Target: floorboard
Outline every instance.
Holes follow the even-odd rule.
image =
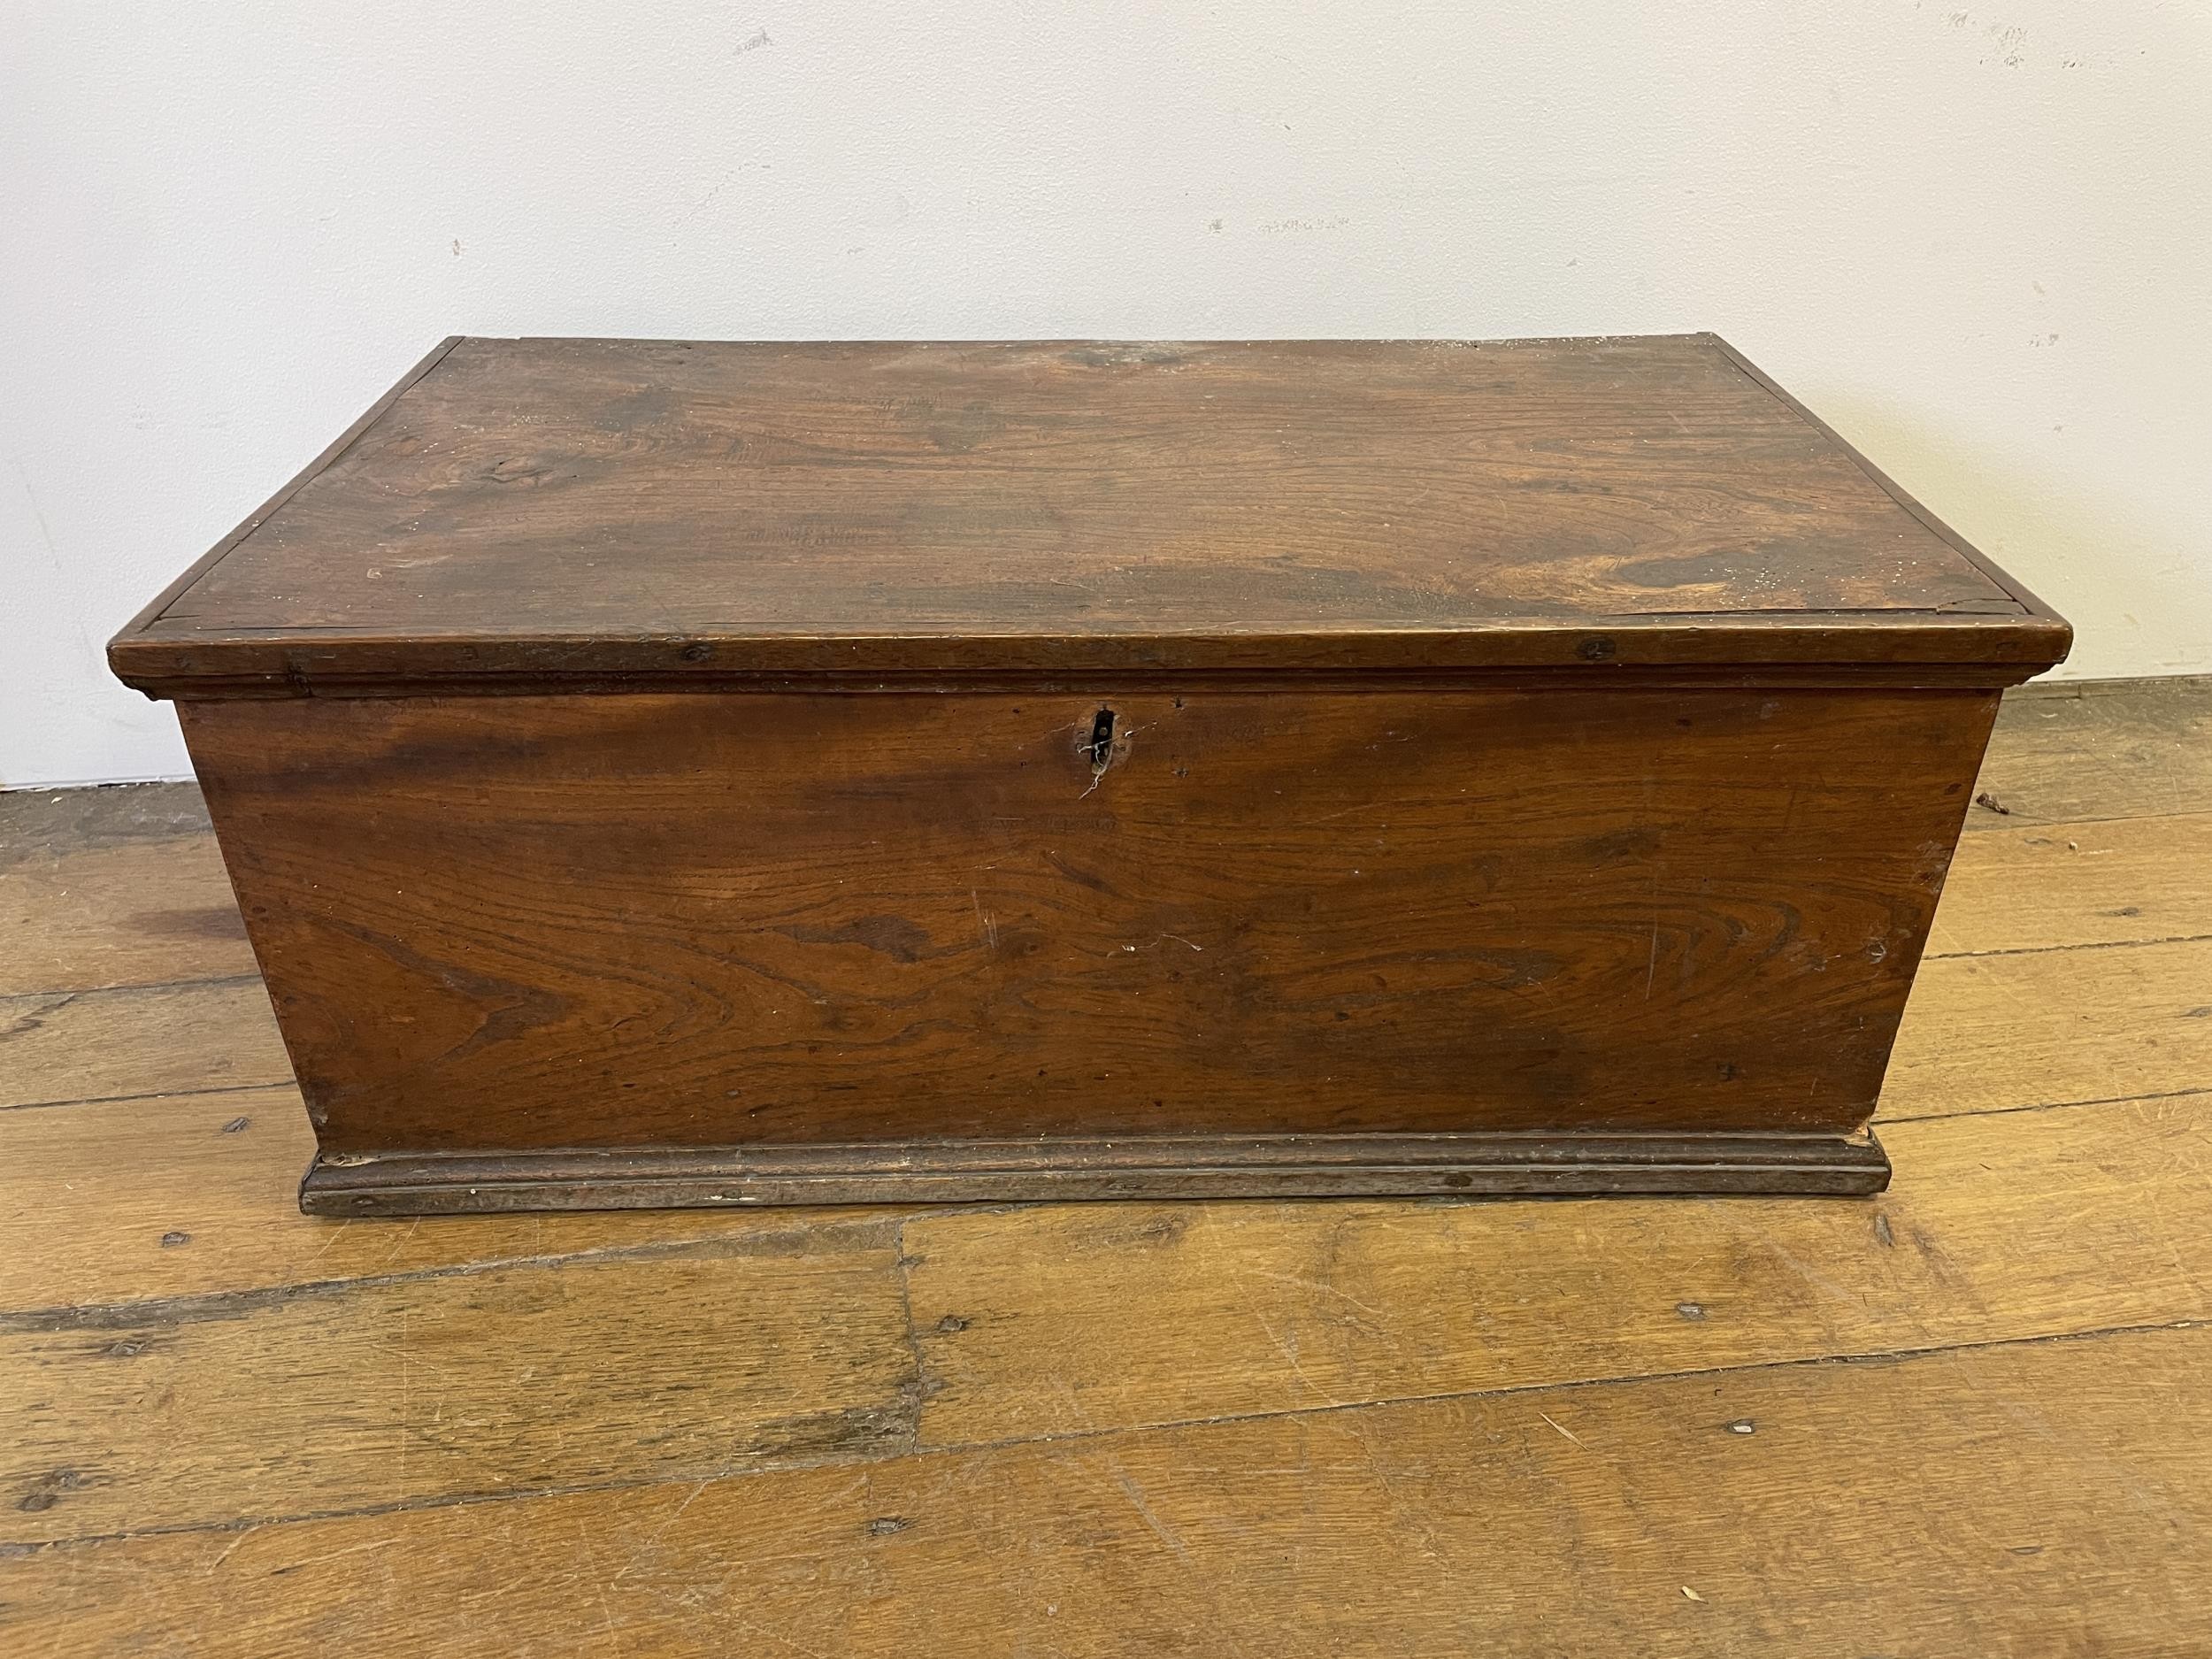
[[[2212,1084],[2212,938],[2107,949],[2077,949],[1947,958],[1924,964],[1899,1033],[1882,1097],[1880,1121],[2068,1102],[2181,1094]]]
[[[0,1653],[293,1654],[350,1647],[412,1655],[1345,1652],[2175,1655],[2212,1646],[2212,680],[2032,686],[2007,699],[1884,1093],[1879,1121],[1898,1178],[1879,1200],[1269,1203],[478,1217],[392,1223],[308,1220],[290,1202],[311,1141],[196,791],[179,785],[0,795]]]
[[[2212,937],[2212,883],[2202,873],[2212,867],[2212,812],[2156,818],[2103,820],[1993,830],[1965,838],[1950,869],[1927,950],[1931,957],[1997,952],[2061,949]]]
[[[920,1428],[925,1444],[987,1441],[1439,1394],[1899,1351],[2212,1317],[2212,1096],[1906,1124],[1886,1139],[1899,1174],[1879,1200],[1613,1200],[1495,1202],[1093,1206],[917,1217],[904,1227],[914,1318],[931,1386]]]
[[[0,1110],[180,1093],[292,1084],[291,1071],[260,979],[251,976],[102,990],[62,990],[0,999]]]
[[[873,1208],[495,1215],[388,1221],[313,1219],[299,1214],[296,1193],[314,1144],[296,1087],[279,1087],[155,1096],[60,1109],[0,1113],[0,1169],[12,1170],[0,1214],[0,1330],[16,1315],[44,1317],[75,1307],[157,1320],[169,1301],[528,1262],[579,1261],[594,1256],[885,1221],[887,1212]],[[57,1217],[96,1216],[97,1226],[57,1226]]]
[[[234,1292],[182,1305],[29,1316],[0,1322],[0,1414],[9,1421],[7,1535],[31,1543],[145,1530],[215,1525],[565,1486],[716,1476],[784,1461],[863,1456],[910,1445],[918,1390],[891,1222],[708,1240],[681,1250],[418,1272],[273,1292]]]
[[[59,1655],[149,1652],[296,1655],[346,1646],[426,1659],[447,1655],[1051,1655],[1088,1659],[1175,1654],[1834,1655],[1980,1659],[2000,1655],[2164,1659],[2200,1651],[2211,1624],[2212,1332],[2193,1328],[1955,1350],[1898,1360],[1813,1364],[1255,1418],[247,1529],[164,1534],[39,1551],[0,1565],[19,1651]]]
[[[2101,681],[2047,681],[2018,688],[2006,696],[1966,827],[1972,832],[2076,820],[2162,817],[2212,811],[2212,677]]]
[[[0,935],[10,942],[0,964],[0,995],[88,990],[149,983],[255,974],[256,964],[211,833],[203,831],[179,838],[119,840],[72,850],[42,852],[23,847],[17,856],[0,854]]]

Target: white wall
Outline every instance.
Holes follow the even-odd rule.
[[[2077,622],[2076,675],[2212,672],[2212,10],[2182,1],[1916,0],[1340,4],[1285,0],[511,3],[13,0],[0,24],[0,783],[179,776],[187,765],[170,714],[107,680],[99,649],[111,629],[320,448],[438,337],[451,332],[721,336],[1507,335],[1717,328]]]

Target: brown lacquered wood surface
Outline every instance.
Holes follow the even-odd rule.
[[[117,639],[111,656],[131,684],[176,696],[322,1149],[304,1202],[349,1212],[615,1202],[1750,1187],[1868,1192],[1886,1168],[1864,1133],[2001,687],[2062,654],[2066,627],[1715,336],[1569,341],[926,344],[454,340],[439,348]],[[235,957],[222,910],[173,917]]]
[[[2066,628],[1711,335],[1538,342],[1314,342],[1166,344],[746,342],[461,339],[435,353],[319,462],[117,638],[111,657],[124,679],[161,695],[274,694],[439,682],[492,689],[638,678],[705,681],[759,676],[1534,668],[1586,676],[1646,665],[1943,664],[2004,684],[2063,655]]]
[[[345,1648],[423,1655],[1015,1653],[1547,1653],[2175,1655],[2212,1647],[2212,1301],[2211,939],[2194,904],[2212,746],[2174,741],[2207,703],[2201,685],[2039,688],[2008,700],[1978,784],[2012,810],[1974,808],[1881,1105],[1897,1182],[1872,1202],[1616,1198],[1599,1202],[1241,1202],[733,1214],[697,1210],[352,1223],[302,1217],[286,1201],[313,1144],[293,1089],[242,1084],[240,1062],[274,1041],[265,1002],[227,997],[237,980],[158,918],[201,904],[209,839],[183,788],[0,796],[0,898],[49,978],[0,1010],[0,1653],[276,1655]],[[115,872],[127,850],[138,887],[73,906],[73,871]],[[156,1027],[122,1010],[157,996],[183,1012]]]
[[[1101,1136],[1619,1130],[1848,1133],[1870,1115],[1993,706],[1987,693],[1702,691],[1412,695],[693,696],[297,700],[188,704],[186,721],[237,890],[329,1154]]]

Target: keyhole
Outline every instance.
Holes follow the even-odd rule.
[[[1084,746],[1088,754],[1094,776],[1102,775],[1108,766],[1111,755],[1116,719],[1115,712],[1110,708],[1102,708],[1095,716],[1087,743]]]

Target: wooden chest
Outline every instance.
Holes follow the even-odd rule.
[[[301,1202],[326,1214],[863,1200],[1501,1192],[1878,1190],[1888,1166],[1866,1128],[2001,688],[2058,661],[2070,631],[1716,337],[1502,342],[818,344],[465,339],[448,342],[111,643],[114,671],[179,712],[321,1147]]]

